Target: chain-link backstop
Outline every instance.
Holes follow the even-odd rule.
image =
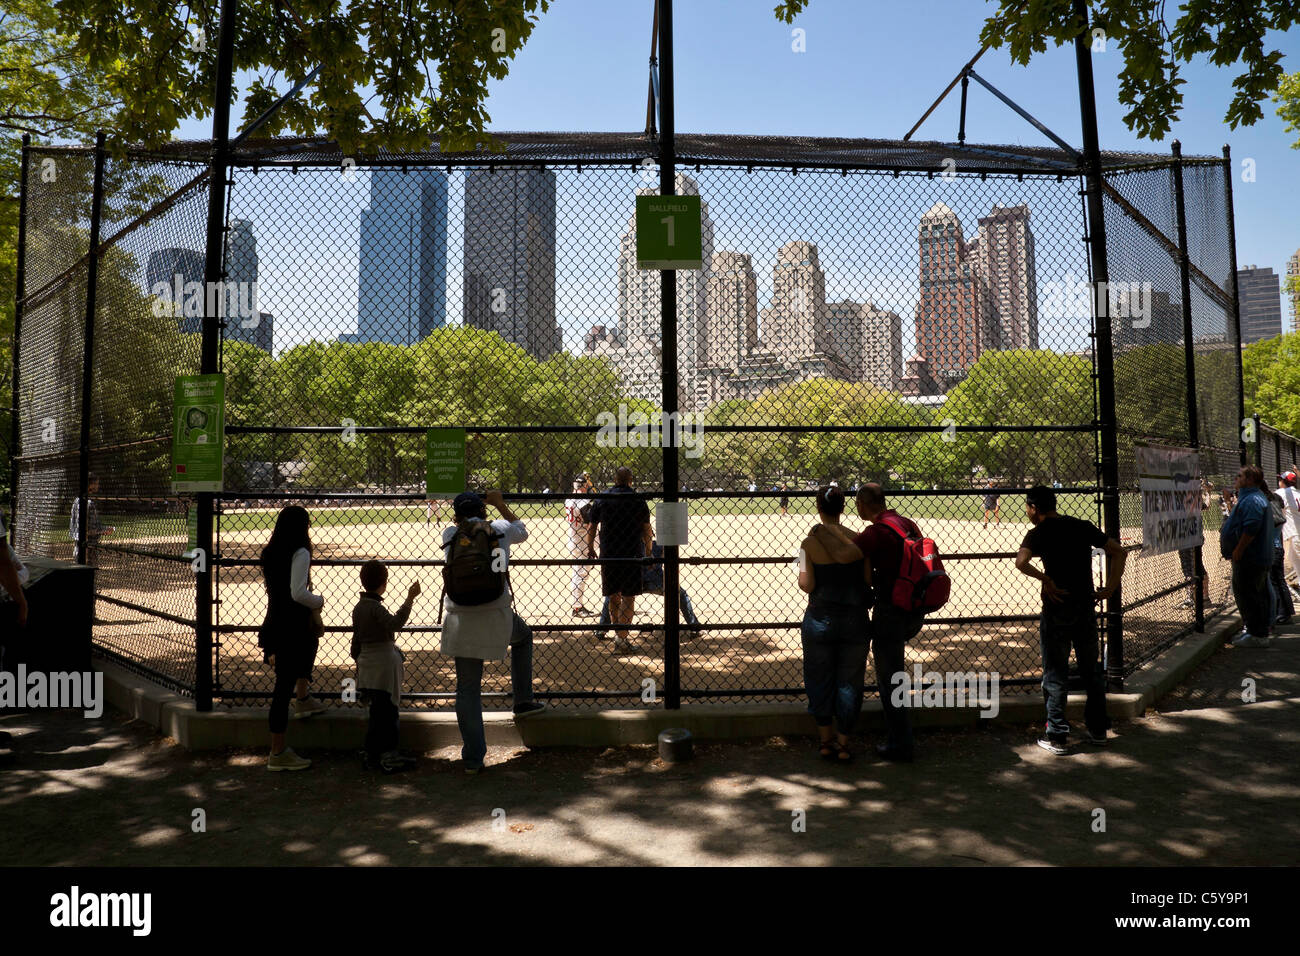
[[[218,699],[268,697],[273,679],[255,644],[266,603],[257,561],[279,507],[296,500],[312,511],[313,587],[325,596],[326,632],[314,681],[327,697],[353,672],[347,649],[360,563],[374,557],[390,564],[392,605],[415,577],[425,585],[402,643],[411,698],[434,706],[454,694],[454,665],[438,652],[439,542],[449,511],[424,497],[424,434],[429,427],[465,428],[468,484],[501,489],[530,529],[510,560],[516,607],[536,631],[535,688],[542,699],[641,705],[648,678],[658,700],[784,699],[802,695],[799,623],[804,606],[792,559],[812,523],[815,487],[875,481],[939,543],[953,579],[953,598],[910,645],[909,661],[937,671],[998,671],[1004,688],[1034,689],[1038,682],[1037,589],[1011,565],[1026,528],[1023,491],[1037,482],[1058,487],[1062,511],[1102,523],[1107,417],[1101,409],[1084,178],[1077,156],[1051,149],[875,141],[678,135],[676,193],[702,197],[702,270],[676,272],[676,316],[663,317],[658,272],[636,268],[635,196],[659,189],[658,144],[640,135],[502,134],[502,152],[346,157],[321,141],[245,141],[233,154],[226,211],[221,365],[228,395],[225,488],[216,501],[213,655],[196,654],[196,580],[186,555],[189,500],[168,491],[172,377],[199,371],[210,145],[180,142],[157,152],[35,147],[25,150],[18,325],[16,547],[70,558],[72,503],[87,486],[107,536],[86,529],[86,556],[99,566],[96,648],[183,691],[210,682]],[[1222,488],[1241,460],[1241,392],[1227,159],[1104,153],[1104,202],[1111,289],[1105,295],[1114,380],[1120,535],[1132,552],[1121,621],[1104,620],[1127,673],[1225,604],[1228,577],[1214,547],[1204,549],[1209,602],[1196,600],[1195,565],[1175,554],[1141,557],[1134,442],[1199,447],[1205,479]],[[662,596],[638,598],[630,651],[597,639],[602,574],[570,539],[574,477],[588,471],[603,491],[620,464],[633,468],[635,489],[656,509],[672,457],[691,519],[678,570],[692,612],[682,631],[666,625]],[[664,379],[677,379],[676,405],[699,423],[675,449],[635,417],[665,408]],[[503,698],[509,671],[492,664],[484,690]],[[676,329],[677,352],[662,354],[666,321]]]

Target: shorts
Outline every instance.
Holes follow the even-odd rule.
[[[627,596],[635,596],[643,593],[642,566],[627,560],[626,562],[602,562],[600,566],[602,579],[602,596],[617,594]]]

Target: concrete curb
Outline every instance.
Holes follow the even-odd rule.
[[[684,726],[699,740],[719,740],[790,735],[811,735],[815,728],[802,703],[745,704],[707,703],[685,705],[675,712],[658,709],[592,710],[553,710],[517,723],[509,712],[489,711],[484,714],[487,743],[499,746],[618,746],[655,743],[661,730]],[[176,694],[110,661],[97,659],[94,665],[105,673],[105,692],[109,705],[153,726],[191,751],[231,748],[260,748],[269,744],[266,707],[219,707],[210,713],[199,713],[192,698]],[[1212,653],[1226,635],[1241,626],[1235,615],[1215,624],[1207,633],[1189,635],[1131,676],[1123,693],[1108,693],[1108,711],[1115,721],[1139,717]],[[361,749],[368,715],[361,706],[336,706],[318,717],[289,721],[288,738],[292,747],[307,749]],[[974,727],[986,719],[1002,723],[1032,724],[1043,721],[1046,712],[1039,694],[1003,695],[996,717],[982,718],[977,708],[917,708],[912,712],[917,727]],[[417,752],[462,744],[454,713],[406,710],[400,715],[401,746]],[[876,732],[884,727],[880,700],[866,701],[858,730]],[[1066,711],[1071,720],[1082,720],[1084,694],[1070,694]]]

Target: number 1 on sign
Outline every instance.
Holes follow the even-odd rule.
[[[661,219],[661,223],[666,224],[667,238],[667,246],[674,246],[675,242],[674,221],[675,217],[671,216],[666,216]]]

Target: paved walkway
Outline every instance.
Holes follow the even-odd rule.
[[[456,769],[454,748],[431,753],[412,773],[388,778],[367,773],[345,754],[320,753],[312,770],[297,774],[268,774],[263,751],[190,754],[118,715],[88,721],[71,712],[2,713],[0,726],[15,735],[14,762],[0,773],[0,817],[24,839],[0,841],[0,864],[161,865],[307,864],[889,864],[1293,864],[1300,859],[1300,767],[1300,628],[1291,628],[1272,649],[1219,651],[1144,718],[1117,727],[1111,746],[1101,752],[1077,743],[1070,757],[1053,757],[1034,746],[1035,726],[998,726],[922,734],[920,763],[906,767],[862,758],[847,768],[822,763],[804,738],[700,745],[693,763],[666,767],[652,748],[529,751],[494,748],[486,774],[468,778]],[[191,832],[194,809],[206,811],[206,833]],[[1253,679],[1256,703],[1242,702],[1243,679]],[[1093,832],[1098,809],[1105,811],[1105,832]],[[807,831],[795,833],[796,810],[802,812]]]

